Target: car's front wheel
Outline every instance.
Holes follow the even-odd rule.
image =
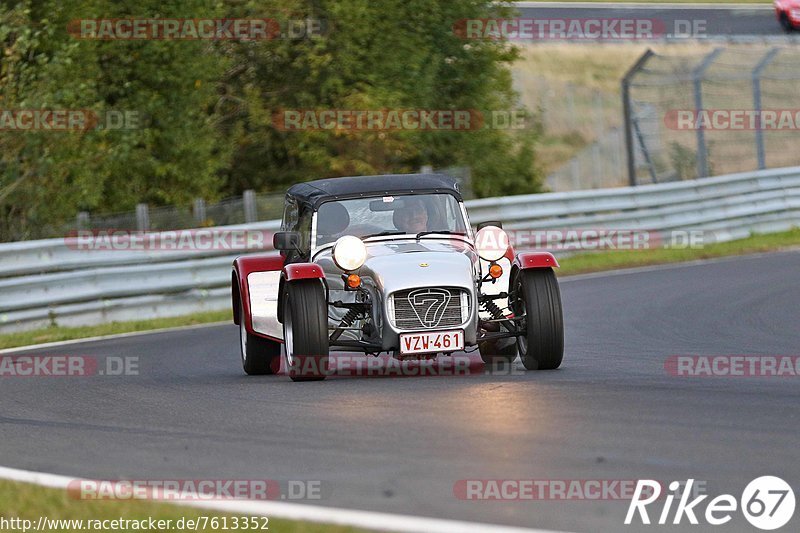
[[[239,301],[239,318],[241,359],[244,371],[249,375],[262,375],[275,374],[279,370],[281,346],[279,342],[273,341],[251,334],[246,330],[245,323],[245,314],[241,300]]]
[[[560,292],[555,274],[551,268],[541,269],[520,270],[513,283],[513,309],[516,316],[525,318],[519,322],[522,334],[517,339],[518,350],[523,364],[527,370],[545,370],[558,368],[562,362],[564,342],[563,321]]]
[[[286,284],[284,293],[283,312],[284,343],[287,372],[293,381],[312,381],[325,379],[328,369],[329,343],[326,298],[322,284],[317,280],[298,280]]]

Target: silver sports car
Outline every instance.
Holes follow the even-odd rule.
[[[456,180],[439,174],[414,174],[323,179],[294,185],[287,191],[281,231],[274,235],[273,244],[278,253],[237,257],[233,265],[232,294],[234,322],[240,326],[241,352],[244,369],[249,375],[278,373],[283,343],[287,373],[295,381],[324,379],[330,351],[363,352],[371,356],[387,352],[398,358],[429,358],[477,348],[486,364],[511,363],[519,355],[526,370],[556,369],[561,363],[563,352],[563,325],[560,294],[553,268],[559,264],[548,252],[526,252],[515,254],[499,222],[483,223],[473,232]]]

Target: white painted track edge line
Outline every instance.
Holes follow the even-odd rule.
[[[299,520],[320,523],[350,526],[374,530],[413,533],[419,532],[430,533],[475,533],[487,531],[502,533],[566,533],[557,531],[516,527],[396,514],[271,501],[239,500],[221,500],[219,501],[160,501],[164,503],[213,510],[228,513],[240,513],[292,520]],[[66,490],[71,483],[82,479],[59,475],[11,468],[0,466],[0,479],[33,484],[49,488]]]

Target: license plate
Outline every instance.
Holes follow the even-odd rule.
[[[442,331],[419,333],[410,333],[400,334],[400,354],[430,353],[464,350],[464,330],[453,330],[451,331]]]

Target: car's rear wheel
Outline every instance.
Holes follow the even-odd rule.
[[[249,375],[263,375],[274,374],[279,370],[280,362],[281,346],[279,342],[273,341],[251,334],[246,330],[245,323],[245,315],[242,303],[240,299],[239,306],[239,317],[240,339],[241,358],[244,371]]]
[[[539,269],[521,270],[513,282],[514,291],[513,308],[515,315],[526,317],[518,323],[523,333],[518,337],[517,344],[521,360],[527,370],[545,370],[558,368],[562,362],[564,342],[562,307],[559,287],[555,274],[551,268]]]
[[[284,293],[283,314],[284,342],[287,372],[293,381],[312,381],[325,379],[328,368],[329,342],[328,332],[327,307],[323,285],[317,280],[298,280],[286,284]]]

